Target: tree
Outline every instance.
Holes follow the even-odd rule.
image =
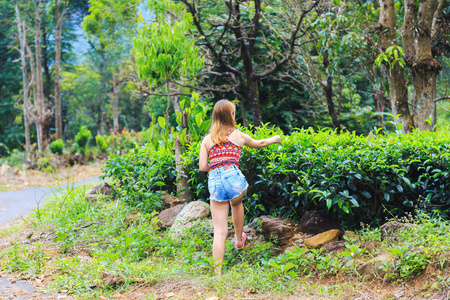
[[[221,85],[214,82],[222,82],[227,79],[231,84],[225,89],[215,88],[206,88],[202,90],[215,92],[232,91],[239,95],[240,100],[250,104],[254,125],[260,125],[262,121],[260,102],[259,87],[261,80],[271,76],[281,69],[293,56],[301,38],[307,34],[309,27],[303,24],[306,16],[317,6],[319,1],[304,2],[300,10],[290,9],[289,3],[280,1],[243,1],[239,0],[214,2],[181,0],[192,17],[195,28],[195,35],[198,39],[197,45],[202,48],[207,57],[206,61],[210,62],[204,75],[213,77],[210,81],[217,85]],[[286,26],[282,26],[283,20],[288,20]],[[270,40],[265,37],[272,36]],[[271,23],[277,23],[276,27]],[[281,17],[286,14],[286,18]],[[276,20],[277,16],[281,20]]]
[[[19,43],[19,48],[21,64],[23,87],[23,114],[25,133],[25,148],[27,157],[27,161],[31,159],[31,148],[30,125],[30,116],[31,112],[30,99],[30,93],[31,83],[28,79],[28,74],[26,57],[27,53],[26,44],[26,25],[24,21],[22,21],[19,8],[16,0],[14,0],[14,6],[16,15]]]
[[[118,127],[118,97],[120,90],[120,85],[123,79],[115,76],[121,74],[120,70],[120,64],[123,59],[128,57],[131,46],[131,38],[135,33],[137,29],[137,6],[142,0],[125,1],[107,0],[90,0],[89,14],[84,19],[82,26],[88,35],[89,42],[100,60],[98,64],[99,70],[102,75],[102,90],[105,104],[108,98],[113,98],[113,119],[117,124],[113,124],[115,131]],[[103,119],[103,109],[104,103],[100,103],[98,109],[97,129],[99,134],[103,133],[104,120]],[[112,97],[109,97],[108,82],[111,82]]]
[[[176,89],[174,84],[196,75],[203,65],[203,60],[200,56],[194,40],[188,36],[188,32],[191,28],[192,18],[190,14],[184,13],[181,7],[168,0],[160,1],[149,1],[149,7],[155,15],[156,21],[149,24],[143,24],[138,36],[135,40],[136,60],[140,79],[144,79],[155,85],[164,85],[167,98],[167,105],[166,118],[169,118],[168,111],[171,102],[177,115],[177,121],[181,127],[181,133],[175,135],[175,153],[177,176],[177,192],[180,198],[186,201],[190,201],[188,178],[181,161],[181,155],[185,147],[185,142],[189,139],[187,113],[182,108],[179,101],[179,93]]]
[[[55,39],[55,79],[54,83],[55,87],[55,115],[56,139],[62,139],[62,131],[61,104],[61,98],[60,75],[61,51],[61,43],[62,27],[68,3],[68,0],[65,0],[62,8],[60,12],[60,2],[57,0],[55,0],[55,20],[56,24],[54,33]]]
[[[380,54],[378,58],[379,63],[383,62],[388,65],[387,74],[391,99],[391,103],[393,115],[400,115],[396,122],[402,124],[403,132],[410,132],[412,127],[424,130],[430,130],[435,121],[436,76],[442,68],[442,64],[434,58],[443,53],[432,49],[439,49],[443,43],[448,43],[448,37],[449,29],[441,26],[444,22],[443,13],[447,0],[433,0],[419,2],[417,7],[415,0],[404,0],[404,8],[403,23],[401,28],[397,28],[396,8],[393,0],[380,0],[380,14],[379,21],[375,29],[379,37],[381,45]],[[409,106],[406,80],[404,70],[405,64],[408,69],[414,89],[414,95]],[[400,34],[402,42],[401,47],[397,41]]]

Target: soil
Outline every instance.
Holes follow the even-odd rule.
[[[221,299],[226,300],[236,299],[313,300],[337,299],[366,300],[441,300],[450,299],[450,287],[448,291],[436,290],[430,288],[436,279],[436,270],[428,268],[422,275],[406,283],[387,282],[382,280],[368,281],[360,281],[353,277],[309,278],[299,282],[298,288],[293,295],[279,295],[275,293],[259,293],[253,290],[243,289],[236,289],[232,291],[225,291],[226,295],[217,298],[217,291],[205,286],[206,279],[202,278],[189,280],[175,279],[159,282],[146,282],[142,280],[137,280],[125,291],[118,291],[109,298],[102,297],[98,298],[102,300],[109,299],[114,300],[147,299],[151,295],[153,299],[192,299],[215,300]],[[63,291],[59,294],[47,292],[46,287],[52,282],[53,274],[44,274],[35,278],[22,278],[16,273],[0,273],[0,299],[16,300],[21,299],[75,299],[75,295],[70,295],[70,291]],[[27,242],[31,232],[26,229],[18,232],[0,235],[0,250],[12,241],[17,240]],[[14,226],[23,225],[23,221],[21,220],[0,228],[0,233],[9,231]],[[44,244],[45,252],[49,254],[58,251],[43,239],[39,244]],[[69,254],[81,258],[86,257],[81,248]],[[115,281],[111,274],[105,274],[105,280]],[[36,233],[36,237],[46,233]]]
[[[99,175],[102,173],[101,169],[105,162],[96,162],[88,165],[76,165],[67,168],[65,167],[54,173],[50,173],[36,170],[28,170],[11,167],[5,164],[0,167],[0,192],[15,191],[32,187],[51,186],[59,184],[64,184],[70,182],[75,182],[94,176]]]

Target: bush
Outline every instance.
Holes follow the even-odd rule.
[[[64,141],[61,139],[60,139],[53,141],[49,146],[49,148],[52,153],[61,155],[63,153],[64,145]]]
[[[9,149],[5,144],[0,142],[0,157],[4,157],[9,155],[10,151]]]
[[[91,131],[86,127],[88,126],[81,126],[80,129],[79,133],[76,134],[75,139],[75,144],[76,142],[78,146],[84,149],[86,147],[92,136]]]
[[[99,149],[103,152],[105,152],[107,150],[108,146],[109,142],[108,144],[107,136],[97,135],[95,138],[96,144]]]
[[[306,210],[329,211],[341,220],[356,225],[362,223],[380,223],[388,216],[396,215],[400,216],[417,208],[432,210],[439,210],[444,213],[448,213],[450,208],[450,157],[449,132],[424,132],[416,131],[407,135],[380,135],[358,136],[353,133],[343,133],[339,135],[329,130],[315,131],[311,129],[300,129],[284,137],[281,145],[273,145],[263,149],[245,148],[241,159],[241,167],[250,186],[244,204],[249,218],[265,214],[296,218],[300,218]],[[175,164],[172,151],[164,147],[146,146],[122,157],[113,156],[106,166],[107,175],[117,180],[124,194],[129,195],[133,194],[134,199],[143,199],[148,192],[163,189],[175,195]],[[191,142],[190,148],[184,157],[194,198],[208,200],[207,174],[198,170],[198,157],[200,149],[200,141]],[[253,134],[247,129],[242,130],[257,139],[265,138],[277,134],[283,135],[281,131],[263,127]]]

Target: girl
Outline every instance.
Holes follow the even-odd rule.
[[[253,148],[262,148],[272,144],[281,142],[281,138],[277,135],[267,139],[255,140],[235,128],[235,105],[231,102],[227,100],[220,100],[215,105],[213,111],[213,118],[210,133],[203,140],[201,147],[199,163],[199,167],[201,171],[209,172],[208,179],[208,187],[210,194],[210,204],[213,224],[214,228],[213,253],[213,258],[217,266],[216,271],[220,275],[225,251],[225,243],[228,231],[228,210],[231,203],[233,225],[235,229],[235,248],[240,249],[244,247],[247,236],[243,231],[244,219],[244,211],[242,200],[247,191],[248,183],[239,168],[239,161],[243,145]]]

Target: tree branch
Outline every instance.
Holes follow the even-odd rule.
[[[446,95],[448,96],[444,96],[439,98],[434,99],[433,101],[436,102],[443,100],[449,99],[450,101],[450,96]]]

